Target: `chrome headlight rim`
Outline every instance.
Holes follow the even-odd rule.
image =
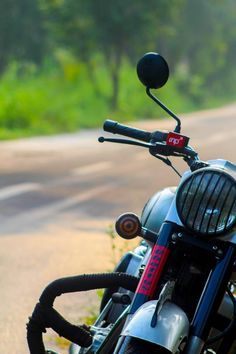
[[[184,207],[181,204],[182,193],[187,184],[190,183],[189,189],[191,189],[191,185],[194,184],[194,180],[196,176],[203,175],[208,173],[212,173],[212,175],[219,175],[219,181],[222,176],[226,179],[225,180],[229,181],[231,185],[229,189],[233,189],[235,195],[236,182],[235,177],[231,175],[230,171],[215,167],[208,167],[202,168],[198,170],[193,172],[182,182],[178,188],[176,196],[176,207],[179,218],[184,226],[188,232],[197,236],[197,237],[201,237],[210,239],[226,235],[236,227],[236,216],[233,212],[234,221],[227,227],[228,222],[227,220],[226,225],[223,230],[215,230],[214,232],[210,232],[206,231],[207,232],[200,231],[193,227],[188,224],[183,216],[182,211]],[[235,210],[235,197],[232,203],[232,210],[227,214],[231,215],[230,212]],[[220,213],[224,213],[223,212],[225,206],[223,202],[223,207]],[[213,186],[213,190],[217,189]],[[195,211],[196,215],[199,211]],[[210,220],[212,217],[210,215]],[[226,200],[229,197],[227,196]]]

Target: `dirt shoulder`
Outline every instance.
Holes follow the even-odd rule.
[[[104,228],[104,232],[81,231],[76,225],[70,228],[64,228],[51,227],[46,232],[27,235],[11,235],[0,238],[0,284],[1,292],[0,311],[1,315],[0,326],[1,339],[0,344],[0,352],[9,351],[13,353],[23,354],[28,352],[25,338],[26,338],[25,324],[43,288],[50,282],[56,278],[78,274],[99,272],[112,269],[110,240],[105,232],[108,222],[103,220],[102,224],[91,220],[90,225],[94,230]],[[97,308],[98,299],[94,292],[89,292],[85,294],[75,294],[61,297],[56,303],[56,308],[64,314],[66,318],[76,323],[83,317],[89,315],[91,311]],[[50,340],[51,334],[45,338],[47,343]],[[60,347],[60,353],[64,352]]]

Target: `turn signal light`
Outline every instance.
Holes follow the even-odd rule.
[[[116,231],[122,238],[128,239],[132,239],[136,237],[141,235],[141,231],[142,227],[141,223],[137,215],[133,213],[126,213],[121,215],[120,215],[117,220],[115,225]]]

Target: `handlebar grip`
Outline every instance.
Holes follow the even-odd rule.
[[[119,123],[115,121],[110,120],[106,120],[103,127],[104,131],[110,132],[110,133],[123,135],[128,137],[147,142],[151,141],[152,133],[148,132],[147,131],[134,128]]]

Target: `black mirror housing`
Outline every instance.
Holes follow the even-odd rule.
[[[150,89],[157,89],[163,86],[164,86],[168,79],[169,75],[169,68],[167,63],[163,57],[160,54],[152,52],[148,52],[150,53],[147,53],[141,58],[137,64],[137,74],[139,79],[143,84],[145,86]]]

